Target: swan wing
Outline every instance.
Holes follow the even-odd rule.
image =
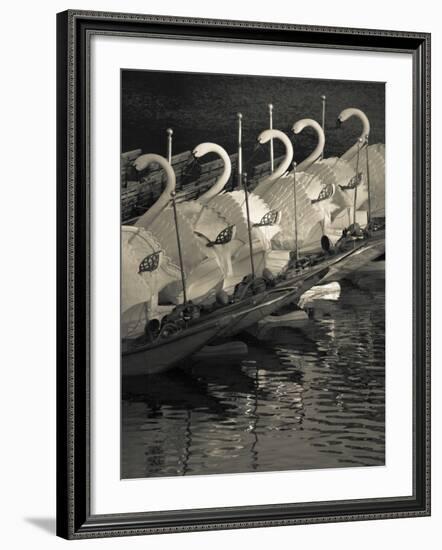
[[[271,176],[266,176],[258,182],[258,184],[254,187],[253,192],[256,195],[262,198],[267,198],[268,193],[272,187],[272,181],[273,181]]]
[[[385,216],[385,144],[376,144],[368,147],[370,182],[370,189],[371,207],[372,215],[378,217]]]
[[[250,219],[252,223],[259,223],[262,218],[269,210],[268,204],[260,197],[254,192],[252,193],[249,192],[248,196],[249,204]],[[228,193],[230,196],[241,209],[244,219],[247,220],[247,212],[245,194],[243,190],[236,190]]]
[[[272,209],[267,202],[253,192],[248,193],[250,220],[252,224],[260,224],[262,220]],[[279,224],[273,224],[275,225],[259,226],[252,228],[257,235],[260,233],[265,240],[271,240],[280,230]],[[229,193],[234,200],[241,208],[245,222],[247,224],[247,209],[246,205],[245,194],[243,190],[236,190]]]
[[[202,205],[199,201],[195,200],[188,200],[188,201],[177,204],[177,210],[187,221],[192,227],[197,223],[200,213],[201,213]]]
[[[209,203],[210,208],[215,211],[231,225],[235,225],[236,229],[236,239],[244,243],[248,243],[248,234],[247,221],[241,206],[231,195],[231,193],[222,193],[212,198]]]
[[[172,260],[176,265],[180,265],[175,222],[172,207],[167,207],[155,219],[149,226],[149,230],[155,237]],[[192,227],[184,216],[177,209],[177,217],[184,270],[187,275],[190,272],[205,259],[206,255],[202,244],[196,238]]]
[[[346,169],[345,176],[348,182],[357,172],[362,173],[362,183],[358,186],[356,206],[358,210],[366,206],[368,201],[368,173],[369,171],[370,187],[370,192],[372,211],[374,215],[384,215],[385,207],[385,146],[382,144],[376,144],[361,148],[358,161],[357,154],[348,160],[344,161],[350,169],[350,175]],[[346,207],[352,207],[354,199],[354,192],[351,190],[340,189],[341,201]],[[367,151],[368,153],[368,172],[367,171]]]
[[[228,226],[233,224],[227,218],[223,216],[214,208],[210,206],[202,205],[199,217],[194,227],[194,231],[205,237],[210,242],[215,242],[220,233],[224,231]]]
[[[122,312],[139,303],[148,301],[165,286],[180,277],[180,272],[178,267],[163,250],[158,240],[149,231],[131,226],[122,226],[122,235]],[[159,252],[157,268],[152,271],[140,271],[140,266],[147,257]]]
[[[281,214],[280,229],[280,233],[275,237],[274,241],[278,248],[291,249],[295,249],[295,213],[294,190],[294,178],[291,176],[277,181],[277,188],[268,198],[271,209],[278,210]],[[314,204],[312,204],[308,191],[311,183],[311,178],[306,172],[300,172],[296,177],[296,207],[298,238],[299,247],[307,238],[312,228],[321,220],[323,216],[320,209]]]

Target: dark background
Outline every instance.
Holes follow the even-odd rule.
[[[174,131],[173,154],[189,150],[204,141],[213,141],[224,147],[230,153],[234,153],[237,146],[237,112],[243,112],[243,144],[245,159],[251,153],[260,132],[268,127],[268,103],[274,103],[273,127],[290,133],[293,123],[302,118],[312,118],[321,123],[322,104],[321,94],[327,95],[326,120],[326,138],[325,157],[340,155],[355,142],[361,131],[360,121],[354,118],[347,121],[340,129],[335,128],[337,117],[344,108],[357,107],[365,112],[371,123],[370,143],[385,142],[385,83],[293,78],[129,70],[122,70],[121,76],[122,88],[122,138],[121,142],[122,152],[140,148],[145,152],[166,154],[166,128],[171,127]],[[307,129],[294,138],[295,160],[299,162],[315,147],[316,137],[313,129]],[[283,153],[282,145],[275,141],[275,156]],[[268,154],[266,149],[256,160],[267,160]]]

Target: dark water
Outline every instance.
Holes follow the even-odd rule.
[[[316,318],[308,322],[302,332],[292,329],[275,329],[266,341],[249,340],[249,354],[245,360],[217,366],[209,364],[182,368],[166,374],[123,381],[122,424],[122,478],[342,467],[383,465],[385,457],[385,352],[384,291],[381,283],[372,285],[364,290],[348,285],[344,286],[339,302],[328,302],[316,310]]]
[[[240,111],[243,115],[243,146],[245,163],[250,156],[259,133],[268,127],[268,103],[274,103],[274,127],[289,133],[294,122],[302,118],[312,118],[321,123],[322,109],[321,94],[327,95],[325,156],[340,155],[354,143],[361,133],[361,122],[353,118],[347,121],[340,129],[336,129],[336,121],[340,112],[347,107],[356,107],[366,112],[371,124],[370,143],[385,142],[385,88],[384,83],[274,77],[265,77],[147,71],[122,71],[122,110],[121,114],[122,134],[121,147],[123,152],[139,148],[146,152],[166,154],[166,127],[174,128],[174,154],[192,149],[201,142],[212,141],[222,146],[230,153],[235,152],[237,145],[237,124],[236,113]],[[317,138],[313,130],[307,129],[294,138],[295,160],[299,162],[315,147]],[[268,159],[268,148],[259,156],[253,157],[257,164]],[[275,142],[275,156],[283,153],[281,144]]]

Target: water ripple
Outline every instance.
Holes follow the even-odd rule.
[[[320,468],[383,465],[385,460],[385,385],[384,294],[382,290],[367,291],[344,288],[339,301],[331,307],[327,319],[313,319],[302,333],[287,329],[272,331],[270,340],[261,342],[250,341],[248,360],[222,367],[198,365],[143,379],[123,381],[122,421],[122,478]]]

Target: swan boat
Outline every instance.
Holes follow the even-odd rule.
[[[223,172],[213,186],[196,201],[187,201],[187,208],[195,208],[195,203],[200,203],[214,210],[236,228],[235,239],[232,244],[231,267],[228,277],[225,282],[225,288],[228,292],[250,272],[251,261],[250,254],[252,253],[255,274],[261,275],[266,268],[275,274],[281,270],[280,266],[276,266],[272,260],[271,249],[271,240],[280,230],[280,213],[271,209],[262,199],[252,192],[248,194],[248,213],[247,210],[245,190],[224,191],[224,187],[231,175],[231,160],[226,151],[219,145],[212,143],[201,143],[193,151],[193,156],[197,160],[210,153],[217,154],[223,163]],[[206,224],[210,226],[212,221],[209,215],[206,219]],[[197,231],[204,231],[200,222]],[[257,140],[262,140],[263,133]],[[250,235],[248,220],[250,220]],[[287,256],[285,265],[289,262]],[[252,242],[250,247],[250,238]]]
[[[144,170],[152,163],[160,164],[166,174],[166,185],[160,197],[153,206],[137,219],[135,227],[142,228],[154,235],[173,262],[177,265],[183,264],[183,277],[163,286],[160,292],[160,301],[176,304],[184,302],[184,291],[189,300],[197,301],[215,297],[216,292],[222,288],[224,280],[229,274],[231,265],[229,244],[235,236],[236,228],[214,210],[200,209],[197,215],[203,214],[211,221],[210,225],[206,223],[204,233],[196,231],[195,210],[186,203],[177,205],[174,202],[176,177],[173,169],[165,158],[154,154],[145,154],[136,159],[135,166],[138,171]],[[184,278],[186,282],[186,289],[182,288]]]
[[[349,272],[383,253],[383,239],[378,232],[376,238],[366,233],[346,231],[333,250],[329,250],[330,243],[325,248],[325,253],[311,254],[298,259],[275,277],[263,270],[262,276],[246,275],[235,287],[231,296],[222,295],[220,301],[213,291],[227,274],[222,266],[230,263],[213,255],[204,254],[204,245],[194,234],[206,240],[205,247],[212,248],[230,243],[236,232],[230,231],[230,239],[211,240],[205,232],[200,232],[201,213],[216,195],[206,195],[198,205],[184,205],[178,218],[175,210],[175,229],[178,237],[178,225],[186,231],[186,243],[201,254],[197,260],[185,251],[184,258],[193,264],[185,266],[180,252],[173,243],[180,244],[173,236],[170,202],[174,192],[174,171],[164,158],[157,155],[143,155],[134,162],[139,171],[154,161],[165,169],[167,177],[166,187],[157,203],[137,220],[134,229],[127,230],[130,241],[132,231],[145,242],[153,239],[153,249],[164,245],[164,250],[152,252],[139,263],[138,273],[147,271],[152,279],[141,284],[140,291],[148,301],[143,332],[134,337],[122,337],[123,375],[152,374],[168,370],[209,343],[230,338],[291,302],[296,302],[304,292],[328,276],[335,280],[340,273]],[[156,295],[163,293],[165,288],[169,288],[168,299],[171,286],[175,289],[173,295],[178,305],[156,316],[151,314],[158,306]],[[184,288],[184,279],[194,281],[196,290],[187,302],[185,292],[180,296],[176,289],[180,289],[179,274]],[[203,273],[214,272],[215,276],[204,279],[204,294],[199,286],[201,274],[201,265],[205,266]],[[221,215],[218,208],[211,208],[210,214],[224,223],[228,220]],[[168,282],[167,277],[151,275],[159,268],[164,269],[173,282]],[[135,296],[126,297],[128,303],[136,301],[137,290],[134,286]],[[203,300],[210,291],[212,300]],[[179,255],[181,271],[176,269]],[[140,304],[135,303],[132,307],[139,308]],[[164,243],[164,235],[169,237]]]
[[[380,143],[369,145],[370,125],[369,119],[362,110],[355,108],[347,108],[340,113],[337,120],[338,128],[347,120],[353,117],[358,118],[362,125],[362,131],[357,141],[340,157],[336,167],[337,172],[341,172],[345,182],[338,186],[337,193],[340,197],[341,203],[345,211],[336,217],[335,225],[338,225],[339,216],[342,220],[340,226],[348,224],[349,210],[355,206],[358,211],[368,211],[369,217],[385,217],[385,145]],[[358,193],[355,199],[355,187]]]
[[[314,151],[303,161],[299,165],[293,164],[293,171],[279,175],[277,180],[273,181],[267,178],[259,182],[254,192],[269,204],[270,208],[280,211],[281,215],[280,232],[272,239],[272,249],[277,250],[294,250],[298,248],[298,252],[304,252],[314,249],[318,244],[324,232],[331,212],[335,207],[332,200],[335,189],[334,184],[327,179],[325,174],[309,173],[307,169],[321,156],[324,147],[325,139],[321,126],[311,119],[304,119],[295,124],[292,129],[294,133],[299,133],[305,126],[311,126],[318,132],[318,143]],[[267,130],[270,136],[290,145],[293,157],[293,151],[290,140],[284,133],[278,130]],[[296,211],[297,227],[294,229],[295,207]],[[289,150],[286,144],[286,156]]]
[[[223,341],[241,332],[290,303],[296,303],[303,293],[319,283],[335,280],[338,275],[351,272],[385,252],[384,235],[381,230],[359,235],[345,234],[333,250],[301,257],[283,273],[273,279],[247,277],[237,285],[234,293],[227,303],[213,303],[209,305],[180,304],[169,314],[163,317],[160,323],[156,318],[146,324],[145,330],[141,337],[122,339],[122,374],[128,376],[159,373],[169,370],[209,343]]]
[[[339,117],[340,124],[352,116],[358,117],[363,123],[362,135],[366,136],[363,145],[361,138],[345,153],[340,157],[323,158],[325,134],[319,123],[312,119],[303,119],[296,122],[291,130],[295,135],[310,127],[316,132],[318,140],[314,150],[288,174],[282,177],[271,193],[267,185],[260,183],[255,191],[266,199],[272,208],[279,208],[281,212],[281,233],[277,235],[273,242],[279,249],[293,246],[293,230],[290,226],[293,219],[293,179],[296,170],[296,193],[302,210],[298,216],[298,239],[301,247],[308,248],[310,242],[316,242],[321,234],[326,235],[334,242],[340,237],[342,230],[354,223],[365,226],[371,216],[380,217],[384,216],[384,146],[380,144],[368,146],[368,138],[370,127],[368,119],[362,111],[353,108],[342,111]],[[368,193],[368,182],[370,178],[370,197]]]

